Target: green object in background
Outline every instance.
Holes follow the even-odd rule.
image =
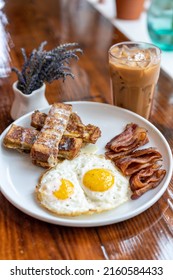
[[[149,35],[152,41],[159,47],[163,50],[169,51],[173,50],[173,0],[152,0],[152,1],[147,13],[147,26]]]

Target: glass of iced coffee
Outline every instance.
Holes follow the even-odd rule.
[[[112,46],[109,50],[109,65],[111,80],[112,96],[114,105],[130,110],[142,116],[147,119],[149,118],[155,87],[159,78],[161,53],[160,49],[152,44],[139,42],[123,42]]]

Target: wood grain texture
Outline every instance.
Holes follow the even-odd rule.
[[[71,1],[63,0],[40,0],[31,1],[16,0],[6,2],[2,11],[8,22],[2,22],[3,31],[0,35],[6,47],[3,54],[6,58],[6,63],[0,56],[0,133],[11,123],[10,110],[14,98],[11,86],[16,78],[15,73],[9,73],[6,77],[2,77],[2,72],[6,73],[9,67],[8,62],[12,65],[20,68],[22,61],[20,49],[23,47],[27,49],[28,53],[39,45],[44,40],[48,41],[47,49],[53,48],[61,43],[70,42],[78,42],[85,53],[80,58],[79,62],[72,65],[73,72],[76,76],[74,80],[67,78],[66,82],[57,81],[47,86],[46,96],[50,104],[57,101],[81,100],[111,103],[108,68],[107,53],[110,46],[115,43],[128,39],[87,2],[83,0],[75,0]],[[125,259],[173,259],[173,179],[164,195],[148,210],[136,217],[124,222],[107,226],[92,228],[71,228],[54,225],[39,221],[22,213],[7,201],[4,196],[0,193],[0,230],[1,242],[0,259],[25,259],[49,259],[80,260]],[[173,150],[173,81],[161,71],[157,93],[154,99],[150,120],[163,134]]]

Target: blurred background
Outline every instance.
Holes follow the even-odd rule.
[[[121,31],[131,40],[136,41],[140,41],[153,43],[160,47],[162,51],[162,57],[161,66],[164,71],[173,79],[173,69],[172,65],[173,61],[173,0],[88,0],[93,6],[109,20]]]

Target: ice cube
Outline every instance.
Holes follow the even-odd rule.
[[[130,54],[130,48],[129,50],[128,46],[124,45],[122,47],[122,56],[127,58]]]
[[[149,66],[150,65],[150,61],[146,60],[148,61],[143,60],[142,61],[138,61],[137,64],[140,68],[145,68]]]
[[[143,52],[139,52],[139,50],[134,56],[135,61],[139,62],[140,61],[145,61],[146,58],[144,53]]]

